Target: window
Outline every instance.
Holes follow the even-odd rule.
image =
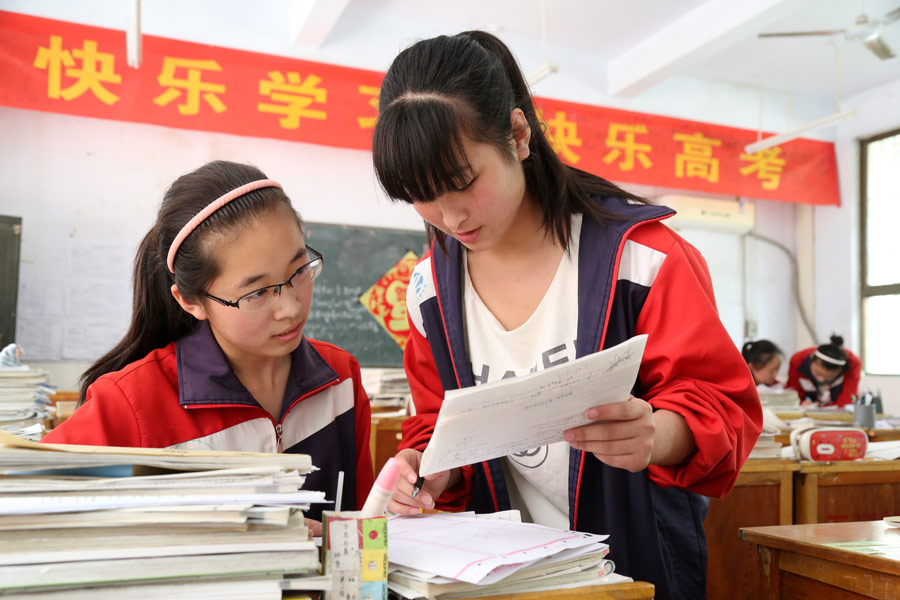
[[[869,374],[900,375],[900,354],[896,351],[900,337],[900,244],[898,240],[900,224],[900,130],[860,141],[860,156],[861,286],[862,331],[862,357],[864,370]]]

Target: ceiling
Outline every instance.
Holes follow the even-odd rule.
[[[541,37],[542,23],[546,23],[546,58],[563,72],[595,90],[598,98],[625,99],[637,97],[670,78],[689,77],[809,96],[823,102],[834,101],[836,74],[844,98],[900,79],[900,57],[882,61],[858,42],[848,42],[841,36],[758,39],[758,33],[843,28],[852,25],[858,14],[866,12],[872,20],[900,7],[900,0],[600,0],[546,0],[546,21],[542,20],[542,0],[255,0],[143,0],[141,7],[143,33],[384,71],[397,51],[422,37],[477,28],[495,32],[511,46],[527,74],[542,65]],[[128,0],[0,0],[0,9],[101,26],[125,29]],[[900,55],[900,19],[882,28],[882,39]],[[551,76],[535,86],[536,94],[553,95]]]

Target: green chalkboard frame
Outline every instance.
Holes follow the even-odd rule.
[[[354,355],[363,367],[402,367],[402,351],[395,341],[359,302],[359,297],[376,282],[410,250],[421,258],[426,250],[426,235],[424,228],[420,231],[319,223],[304,223],[306,242],[324,255],[323,272],[315,282],[315,290],[309,318],[303,333],[308,337],[333,343]]]

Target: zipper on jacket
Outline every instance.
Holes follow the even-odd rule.
[[[283,453],[283,442],[282,437],[283,427],[281,423],[275,425],[275,429],[277,440],[277,453]]]

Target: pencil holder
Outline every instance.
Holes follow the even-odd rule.
[[[854,407],[854,425],[865,428],[872,429],[875,427],[876,406],[873,404],[856,404]]]
[[[327,600],[387,600],[388,557],[387,552],[387,520],[385,516],[361,518],[359,511],[323,511],[322,563],[324,572],[332,576],[333,588],[326,596]]]

